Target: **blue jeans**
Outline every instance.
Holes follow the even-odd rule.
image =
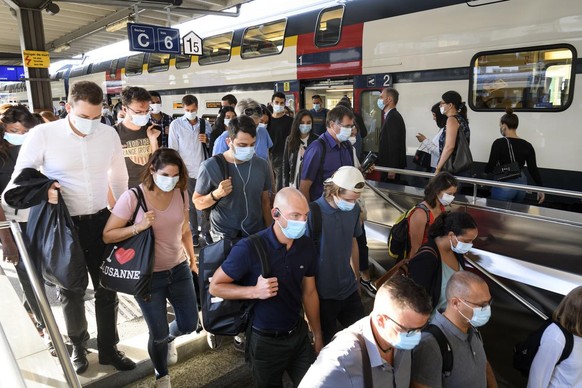
[[[198,321],[197,306],[191,271],[186,260],[170,270],[159,272],[154,272],[151,285],[151,300],[147,303],[140,298],[136,299],[142,311],[149,330],[148,352],[156,371],[156,377],[160,378],[168,374],[167,356],[168,350],[168,345],[175,337],[195,331]],[[167,320],[167,299],[174,308],[176,319],[168,325]]]
[[[496,187],[493,187],[491,191],[491,199],[510,202],[520,202],[524,200],[526,193],[525,191],[519,190]],[[515,179],[504,181],[507,183],[523,184],[527,184],[527,179],[522,172],[521,177]]]

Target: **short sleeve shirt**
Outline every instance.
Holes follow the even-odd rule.
[[[213,232],[224,237],[234,238],[238,236],[246,236],[256,233],[265,228],[262,210],[262,192],[271,190],[271,175],[269,165],[264,159],[254,156],[251,161],[238,164],[228,163],[228,174],[232,179],[232,190],[231,194],[221,199],[211,211],[210,216],[211,228]],[[209,158],[200,165],[199,175],[196,183],[195,192],[201,195],[207,195],[218,187],[221,181],[225,179],[221,168],[215,158]]]
[[[323,151],[321,141],[313,141],[307,148],[303,158],[301,180],[308,180],[312,182],[310,190],[310,199],[315,200],[321,196],[323,192],[323,182],[342,166],[352,166],[354,165],[352,148],[348,146],[345,142],[338,144],[327,131],[319,137],[324,140],[327,149],[323,163],[323,170],[321,175],[320,172],[321,159]]]
[[[470,328],[468,333],[464,333],[444,316],[437,311],[431,323],[439,327],[445,335],[451,347],[453,354],[453,366],[450,377],[442,378],[442,357],[438,343],[432,334],[423,331],[421,341],[413,350],[412,381],[432,387],[454,388],[459,387],[485,388],[487,384],[486,371],[486,356],[481,339],[479,338],[475,329]]]
[[[149,210],[153,210],[155,215],[156,220],[152,226],[155,238],[155,249],[154,272],[158,272],[168,270],[183,262],[186,258],[184,252],[182,241],[182,225],[184,221],[184,212],[189,209],[189,204],[187,191],[181,194],[179,189],[175,189],[170,203],[166,209],[160,210],[153,207],[146,197],[146,205]],[[135,194],[132,190],[128,190],[119,198],[112,212],[116,216],[125,220],[130,220],[137,205],[137,198]],[[137,212],[135,223],[137,224],[141,222],[144,214],[143,209],[141,209]]]
[[[150,141],[147,135],[147,126],[144,126],[136,131],[130,129],[123,125],[123,123],[119,123],[116,127],[121,141],[123,154],[124,156],[129,176],[128,187],[137,187],[141,182],[141,175],[148,161],[151,154],[151,146]]]
[[[410,383],[411,351],[395,349],[394,365],[390,365],[382,359],[374,340],[369,316],[366,316],[346,329],[337,334],[335,339],[322,350],[317,359],[307,372],[298,388],[332,387],[337,388],[351,387],[356,388],[364,388],[363,369],[363,364],[360,347],[356,334],[360,334],[364,338],[372,372],[373,387],[381,388],[408,388]]]
[[[333,207],[321,196],[316,202],[319,206],[322,214],[322,235],[320,239],[320,252],[318,252],[318,264],[316,282],[320,298],[327,299],[344,300],[358,290],[358,286],[350,262],[353,238],[362,235],[362,226],[359,219],[360,209],[358,204],[350,211],[342,211]],[[311,229],[312,221],[312,214],[310,214],[307,233],[310,237],[314,234]]]
[[[270,276],[278,279],[279,288],[277,295],[271,298],[257,301],[253,308],[253,326],[263,330],[291,330],[301,318],[302,294],[302,287],[303,277],[315,277],[315,248],[312,240],[304,236],[295,240],[289,250],[278,241],[272,227],[259,232],[259,236],[264,240],[271,269]],[[234,246],[222,266],[223,271],[238,284],[246,286],[255,286],[261,271],[260,260],[250,239],[243,239]]]

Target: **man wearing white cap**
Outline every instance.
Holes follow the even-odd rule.
[[[318,254],[318,268],[316,276],[316,283],[320,299],[320,315],[323,338],[325,344],[329,343],[334,335],[338,331],[336,321],[340,322],[344,328],[349,326],[364,316],[364,312],[359,292],[359,253],[356,239],[363,231],[359,220],[360,212],[359,206],[356,202],[364,189],[365,183],[362,173],[356,168],[352,166],[345,166],[340,168],[328,179],[324,183],[324,195],[312,203],[312,209],[310,213],[307,233],[316,243]],[[320,217],[321,223],[314,222],[314,217]],[[316,230],[319,223],[321,230]]]

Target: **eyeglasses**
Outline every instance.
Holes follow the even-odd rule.
[[[247,108],[243,111],[244,115],[249,116],[256,115],[261,116],[269,113],[266,107],[266,106],[262,105],[254,108]]]
[[[353,129],[356,127],[354,124],[347,124],[345,125],[340,122],[336,122],[337,125],[341,127]]]
[[[406,333],[406,336],[411,336],[416,334],[420,332],[427,326],[428,322],[424,325],[422,327],[410,329],[402,325],[390,317],[386,315],[385,315],[388,319],[398,326],[402,331]]]
[[[137,115],[145,115],[152,112],[152,110],[150,107],[147,111],[143,112],[142,111],[138,112],[134,110],[128,106],[125,107],[130,110],[132,112]]]
[[[468,304],[481,308],[481,310],[485,310],[488,307],[493,303],[493,298],[491,299],[487,302],[483,304],[476,303],[460,298],[458,299],[460,299],[467,304]]]

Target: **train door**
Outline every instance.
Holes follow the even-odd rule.
[[[276,82],[274,86],[274,92],[283,92],[286,97],[286,104],[288,108],[295,112],[300,108],[300,89],[298,81],[285,81],[281,82]]]
[[[348,97],[353,103],[353,81],[350,77],[346,79],[335,79],[304,81],[301,84],[302,95],[305,109],[313,109],[312,98],[315,95],[319,95],[322,99],[323,108],[330,109],[334,108],[343,97]]]

